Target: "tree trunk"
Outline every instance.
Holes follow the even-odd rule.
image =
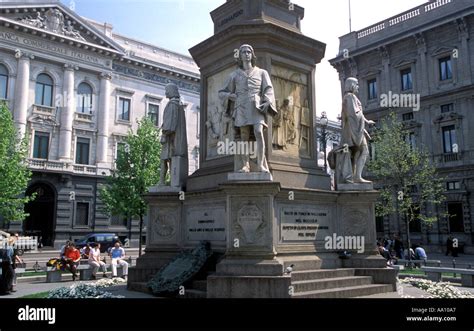
[[[142,236],[143,220],[143,216],[144,215],[140,214],[140,218],[139,231],[139,256],[141,256],[142,248]]]
[[[406,216],[406,225],[407,241],[408,245],[407,249],[409,260],[409,261],[413,260],[411,258],[410,247],[411,249],[410,231],[409,227],[410,221],[407,215]]]

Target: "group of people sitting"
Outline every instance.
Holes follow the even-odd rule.
[[[74,282],[78,276],[77,268],[81,259],[87,259],[89,264],[92,268],[92,274],[90,279],[93,280],[97,279],[97,271],[101,268],[103,272],[103,277],[106,278],[107,267],[105,263],[101,258],[100,243],[94,243],[88,244],[79,251],[75,246],[75,244],[71,241],[67,241],[61,250],[61,261],[67,270],[68,270],[72,273]],[[109,256],[111,257],[112,275],[113,278],[117,277],[117,264],[123,267],[123,278],[127,279],[129,265],[125,260],[125,250],[121,247],[121,243],[117,241],[109,252]]]
[[[398,259],[413,260],[427,260],[427,256],[426,252],[422,246],[415,244],[408,250],[404,248],[403,242],[400,240],[399,236],[393,236],[391,240],[387,238],[380,238],[377,242],[377,248],[379,252],[387,261],[387,265],[391,265],[395,264]]]

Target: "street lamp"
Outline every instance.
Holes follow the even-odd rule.
[[[328,124],[328,120],[327,115],[325,111],[323,111],[319,120],[319,123],[321,127],[320,133],[317,133],[317,139],[319,139],[320,145],[320,151],[323,150],[324,156],[324,171],[327,172],[327,144],[328,140],[335,141],[339,140],[339,135],[336,133],[327,130]],[[338,119],[339,121],[339,116]]]
[[[320,120],[321,132],[319,136],[320,140],[320,146],[322,147],[324,155],[324,171],[327,172],[327,158],[326,154],[327,140],[328,139],[326,129],[328,124],[328,120],[327,115],[325,111],[324,110],[321,114]]]

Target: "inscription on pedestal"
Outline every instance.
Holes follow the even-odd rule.
[[[280,208],[280,215],[281,223],[280,228],[282,241],[307,241],[324,240],[324,237],[331,234],[329,219],[330,215],[328,210],[323,208],[315,208],[304,206],[298,207],[284,207]]]
[[[225,212],[224,208],[194,208],[187,211],[186,218],[186,239],[190,241],[198,241],[202,240],[215,241],[226,241],[225,216]]]

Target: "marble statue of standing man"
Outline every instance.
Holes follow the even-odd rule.
[[[350,77],[345,80],[345,93],[342,106],[342,135],[340,145],[344,147],[346,151],[342,167],[342,178],[347,183],[371,183],[362,178],[362,172],[369,153],[367,141],[370,137],[364,125],[374,125],[375,121],[367,120],[364,116],[362,106],[360,101],[356,95],[359,90],[358,79]]]
[[[186,124],[184,106],[181,101],[179,91],[176,84],[170,83],[165,86],[165,94],[169,101],[164,110],[163,117],[163,123],[161,127],[161,137],[162,149],[160,157],[161,161],[161,169],[159,185],[165,185],[166,175],[169,169],[173,169],[174,171],[170,170],[171,182],[171,186],[183,186],[184,182],[188,172],[188,152],[187,143]]]
[[[255,66],[256,61],[256,57],[252,46],[245,44],[239,47],[238,58],[239,68],[231,73],[224,88],[219,91],[219,97],[225,110],[229,113],[233,120],[236,140],[250,143],[250,131],[252,128],[256,140],[257,168],[257,172],[269,172],[265,154],[264,128],[268,127],[266,118],[267,114],[273,115],[277,113],[273,87],[268,72]],[[234,170],[238,172],[250,172],[249,154],[243,155],[236,155],[234,160]]]

